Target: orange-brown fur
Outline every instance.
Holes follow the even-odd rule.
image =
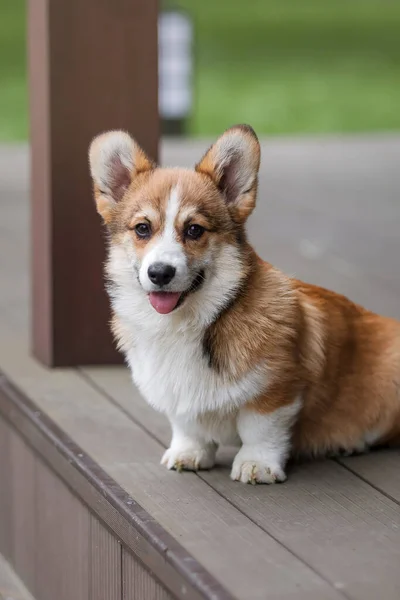
[[[400,423],[400,323],[374,314],[336,293],[289,278],[261,260],[249,249],[249,276],[244,290],[235,303],[211,328],[212,357],[217,367],[228,370],[234,375],[244,372],[252,365],[264,357],[272,374],[268,392],[249,404],[256,412],[267,413],[291,402],[301,393],[303,408],[294,430],[293,443],[293,454],[314,454],[355,447],[367,431],[380,431],[378,443],[399,441]]]

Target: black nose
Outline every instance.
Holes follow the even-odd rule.
[[[168,284],[173,278],[176,272],[176,268],[171,265],[159,262],[151,264],[148,270],[148,276],[152,283],[159,286],[163,286]]]

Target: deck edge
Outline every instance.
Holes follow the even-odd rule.
[[[181,600],[193,599],[222,600],[235,600],[232,595],[144,509],[59,427],[45,414],[0,371],[0,413],[27,442],[42,459],[72,491],[121,541],[126,547],[168,590],[173,596]]]

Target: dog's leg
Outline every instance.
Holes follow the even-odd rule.
[[[230,478],[246,483],[270,483],[281,482],[286,479],[285,466],[290,453],[291,435],[291,429],[301,406],[301,402],[299,399],[290,404],[266,413],[257,412],[254,408],[244,407],[239,413],[237,426],[243,445],[234,460]]]
[[[170,447],[164,454],[161,463],[169,469],[184,470],[190,470],[195,471],[201,469],[210,469],[214,464],[217,444],[206,437],[206,433],[201,425],[194,420],[185,420],[183,417],[177,418],[170,419],[172,430],[172,439]]]

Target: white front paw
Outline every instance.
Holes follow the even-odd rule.
[[[277,482],[282,482],[286,480],[286,475],[283,468],[276,459],[267,455],[263,456],[257,449],[254,449],[243,447],[236,456],[233,463],[231,474],[231,479],[245,483],[258,484],[256,483],[271,484]]]
[[[174,469],[178,471],[186,470],[195,471],[202,469],[209,469],[213,467],[215,462],[215,455],[216,449],[214,445],[208,445],[205,447],[185,447],[187,448],[172,447],[167,450],[162,457],[161,464],[165,466],[169,469]]]

